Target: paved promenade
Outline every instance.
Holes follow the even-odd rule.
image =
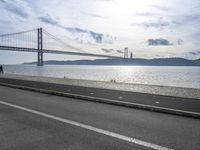
[[[132,90],[127,88],[125,90],[117,89],[118,84],[114,83],[111,83],[112,86],[116,85],[113,91],[110,87],[104,88],[99,86],[102,84],[110,84],[108,83],[96,82],[97,85],[94,87],[88,86],[88,84],[92,85],[94,81],[86,81],[63,79],[34,77],[18,76],[14,77],[13,75],[5,75],[0,77],[0,83],[3,83],[28,87],[39,89],[43,89],[51,91],[55,91],[65,93],[84,96],[88,97],[97,98],[115,101],[142,105],[159,108],[163,108],[175,111],[182,111],[192,113],[197,113],[200,117],[200,101],[199,97],[200,91],[199,89],[193,89],[179,88],[171,87],[175,91],[180,91],[177,93],[183,95],[176,95],[177,92],[172,93],[169,97],[169,93],[161,95],[158,91],[158,94],[152,93],[153,94],[147,93],[139,93]],[[186,99],[184,94],[189,93],[193,93],[192,97],[188,94]],[[83,83],[89,82],[84,87]],[[77,87],[78,81],[81,85]],[[170,88],[169,86],[164,88]],[[161,91],[163,90],[161,87]],[[149,86],[152,87],[154,86]]]
[[[115,90],[126,91],[142,93],[146,93],[160,95],[172,96],[179,97],[189,98],[200,99],[200,89],[185,88],[177,87],[161,86],[155,85],[137,84],[117,83],[97,81],[85,80],[72,79],[64,78],[60,78],[32,76],[28,76],[12,74],[3,74],[5,75],[0,75],[0,78],[7,78],[23,80],[32,81],[36,81],[43,82],[60,84],[76,86],[89,87],[95,88],[99,88]]]

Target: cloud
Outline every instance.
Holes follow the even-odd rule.
[[[196,38],[200,38],[200,31],[199,33],[195,33],[193,36]]]
[[[47,15],[39,17],[38,16],[38,20],[44,23],[51,24],[51,25],[60,26],[58,21],[57,20],[52,18],[51,16],[47,14]]]
[[[64,27],[65,29],[72,33],[78,33],[76,32],[81,33],[87,33],[87,30],[75,27],[74,28],[72,27]]]
[[[106,53],[111,53],[112,52],[121,54],[125,52],[123,50],[119,50],[111,49],[102,48],[100,49]]]
[[[92,13],[88,13],[84,12],[82,13],[85,14],[85,15],[97,18],[105,18],[103,16],[96,14]]]
[[[141,17],[139,16],[146,17],[158,16],[158,14],[157,13],[147,12],[139,12],[141,13],[137,13],[134,15]]]
[[[71,37],[78,42],[84,44],[84,43],[89,44],[93,44],[98,43],[96,44],[109,43],[113,43],[116,39],[116,37],[114,37],[108,34],[98,33],[90,30],[78,28],[76,27],[68,27],[61,25],[57,19],[55,19],[49,15],[47,13],[47,15],[39,17],[38,16],[38,20],[44,23],[59,27],[60,28],[64,29],[69,32],[71,33]]]
[[[148,39],[147,42],[149,46],[165,46],[174,45],[167,40],[162,38],[158,38],[160,39]]]
[[[115,50],[113,49],[109,49],[101,48],[101,50],[107,53],[113,52]]]
[[[172,9],[165,6],[154,5],[153,8],[155,8],[161,11],[167,11],[167,12],[171,10]]]
[[[73,34],[73,36],[75,36],[77,40],[80,40],[80,38],[82,43],[84,39],[85,41],[86,39],[87,43],[92,43],[92,44],[96,43],[100,44],[105,43],[113,43],[116,39],[116,38],[108,34],[99,33],[89,30],[73,27],[64,27],[65,29]]]
[[[181,45],[185,42],[181,39],[178,39],[177,42],[178,45]]]
[[[92,31],[89,31],[89,35],[90,33],[91,37],[94,37],[92,38],[96,40],[96,43],[102,43],[103,37],[104,35],[101,33],[96,33]]]
[[[121,50],[116,50],[117,53],[125,53]]]
[[[97,33],[93,31],[83,29],[79,28],[65,27],[66,30],[74,34],[77,34],[78,37],[78,34],[83,36],[87,36],[88,34],[88,36],[93,38],[94,39],[96,43],[102,43],[103,42],[102,39],[103,41],[103,36],[105,36],[101,33]]]
[[[165,28],[171,26],[169,25],[177,24],[175,23],[177,22],[173,21],[166,20],[161,17],[157,18],[153,20],[150,20],[145,22],[139,23],[134,23],[130,25],[135,26],[142,26],[148,29],[148,28],[152,28],[165,29]],[[144,13],[143,15],[145,15]]]
[[[161,28],[169,26],[169,22],[165,21],[162,21],[160,20],[155,22],[153,21],[152,21],[144,23],[142,24],[147,28],[151,28],[149,27],[157,28]]]
[[[32,10],[31,8],[26,1],[18,0],[0,0],[0,1],[3,5],[4,9],[5,9],[10,12],[18,16],[23,18],[27,18],[32,14]]]
[[[196,49],[198,50],[195,50],[183,53],[182,56],[183,57],[190,59],[199,59],[200,57],[200,49]]]
[[[195,50],[197,51],[187,52],[191,55],[200,55],[200,50]]]
[[[194,24],[196,21],[199,25],[200,19],[200,14],[193,14],[189,15],[185,15],[181,17],[180,17],[179,21],[180,19],[180,24],[189,24],[187,23]]]

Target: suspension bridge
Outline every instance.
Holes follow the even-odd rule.
[[[14,33],[8,34],[4,34],[0,35],[0,50],[4,51],[8,51],[29,52],[33,52],[37,53],[37,65],[39,66],[43,66],[43,55],[44,53],[55,54],[72,55],[85,56],[95,57],[114,58],[121,58],[121,57],[113,55],[109,55],[97,54],[85,52],[85,51],[73,46],[51,34],[45,30],[41,28],[30,30]]]

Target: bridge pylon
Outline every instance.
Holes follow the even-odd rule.
[[[42,28],[38,28],[37,30],[38,32],[38,61],[37,65],[39,66],[43,66],[43,39],[42,32]]]

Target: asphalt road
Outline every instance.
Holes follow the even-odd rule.
[[[51,83],[43,82],[31,81],[15,79],[7,78],[0,78],[0,82],[5,83],[24,86],[36,88],[62,92],[67,93],[77,94],[79,95],[90,96],[94,97],[120,101],[125,102],[135,103],[145,105],[153,106],[172,109],[191,112],[198,113],[200,113],[200,99],[184,98],[168,96],[164,96],[152,94],[148,94],[132,92],[115,90],[105,89],[99,88],[95,88],[76,86],[68,85]]]
[[[200,120],[198,119],[160,113],[135,109],[92,102],[61,97],[16,89],[0,86],[0,150],[47,150],[84,149],[88,150],[103,149],[117,149],[124,150],[129,149],[133,150],[154,148],[163,150],[168,148],[172,149],[189,150],[196,150],[200,149]],[[129,140],[130,138],[134,138],[134,140]]]

